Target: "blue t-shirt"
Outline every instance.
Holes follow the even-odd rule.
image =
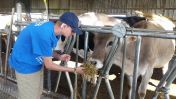
[[[42,67],[43,61],[42,57],[48,57],[52,56],[52,49],[57,46],[56,45],[58,40],[54,32],[54,23],[52,22],[40,21],[42,22],[32,23],[23,29],[20,33],[14,45],[13,50],[9,58],[9,62],[10,66],[20,73],[27,74],[39,71]]]

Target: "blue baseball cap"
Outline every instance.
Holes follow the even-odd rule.
[[[70,26],[71,27],[73,32],[79,35],[83,33],[82,32],[79,28],[79,20],[77,16],[72,12],[66,12],[62,14],[59,19],[60,21]]]

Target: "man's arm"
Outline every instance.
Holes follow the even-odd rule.
[[[61,66],[56,64],[52,62],[52,57],[45,57],[43,58],[45,67],[50,70],[60,71],[71,72],[76,72],[82,74],[83,74],[83,70],[84,68],[83,67],[71,68],[65,66]]]

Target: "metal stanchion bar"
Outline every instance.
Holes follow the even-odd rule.
[[[134,67],[133,71],[133,75],[132,88],[132,94],[131,92],[132,96],[131,94],[131,99],[136,99],[136,95],[137,81],[138,72],[139,60],[140,53],[141,41],[141,37],[139,36],[138,35],[136,43],[135,56]]]
[[[84,63],[86,63],[87,59],[87,55],[88,45],[87,47],[88,43],[88,32],[86,30],[85,34],[84,47]],[[87,82],[85,78],[83,78],[83,82],[82,95],[82,99],[86,99],[87,87]]]
[[[58,76],[56,85],[55,90],[55,92],[57,92],[59,85],[62,72],[58,72]]]
[[[47,70],[47,82],[48,94],[51,92],[51,71],[49,70]]]
[[[106,60],[103,68],[103,74],[105,74],[105,76],[109,74],[110,69],[112,65],[112,62],[111,61],[116,52],[118,47],[119,47],[120,43],[120,39],[116,36],[113,43],[112,47],[108,55],[105,59]]]
[[[22,5],[19,1],[17,4],[16,2],[16,9],[17,17],[17,21],[22,21]],[[21,30],[21,26],[19,26],[21,25],[17,26],[17,30],[20,31]]]
[[[110,95],[110,99],[115,99],[112,89],[110,83],[108,79],[105,79],[105,83],[108,91],[109,97]]]
[[[94,99],[95,99],[99,90],[100,85],[102,80],[102,77],[106,76],[106,74],[107,76],[112,65],[112,62],[111,61],[119,45],[118,43],[120,42],[118,37],[116,36],[113,43],[111,50],[110,50],[108,55],[105,60],[106,60],[102,70],[101,73],[100,77],[98,79],[98,83],[96,85],[94,93],[92,97]],[[111,99],[114,99],[114,94],[113,93],[108,79],[105,79],[105,80],[109,95],[110,95]]]
[[[2,47],[2,34],[0,34],[0,41],[1,39],[0,44],[0,76],[3,75],[3,71],[2,60],[2,49],[1,51]]]
[[[64,53],[68,53],[69,48],[71,41],[71,37],[69,38],[68,39],[64,49]],[[59,86],[60,80],[60,79],[62,72],[59,71],[58,73],[58,77],[55,89],[55,92],[57,92]],[[66,64],[66,62],[62,61],[61,61],[60,65],[65,66]]]
[[[95,85],[95,89],[93,95],[91,99],[96,99],[96,97],[98,93],[100,85],[102,81],[102,76],[100,76],[99,78],[98,76],[96,87]]]
[[[165,99],[170,99],[169,96],[168,92],[169,94],[168,90],[169,92],[169,88],[172,83],[176,77],[176,67],[173,72],[171,74],[167,80],[164,88],[166,90],[163,90],[164,95]]]
[[[123,52],[122,67],[121,77],[120,84],[120,97],[119,95],[120,99],[124,98],[123,97],[123,91],[124,79],[124,75],[125,75],[124,71],[125,67],[124,69],[126,55],[127,43],[126,45],[127,39],[126,41],[126,37],[125,35],[123,49],[124,49]]]
[[[69,87],[71,95],[70,98],[71,99],[75,98],[74,97],[73,94],[74,96],[73,92],[73,88],[71,80],[68,72],[65,72],[65,73]]]
[[[88,45],[89,34],[86,30],[85,35],[84,48],[84,64],[86,62],[87,58]]]
[[[78,55],[79,41],[79,35],[76,35],[76,62],[75,66],[76,64],[75,68],[79,67],[78,66]],[[77,99],[77,90],[78,86],[77,83],[78,83],[77,79],[78,77],[76,72],[75,71],[75,75],[74,88],[74,99]]]
[[[10,46],[10,41],[12,32],[12,28],[13,18],[15,10],[16,9],[12,8],[11,21],[9,30],[7,34],[8,34],[7,39],[7,46],[6,51],[5,64],[5,76],[7,76],[7,65],[9,53],[9,48],[10,50],[9,46],[10,48],[9,44]]]
[[[127,28],[126,29],[127,32],[123,34],[125,35],[130,36],[139,36],[137,37],[141,36],[148,37],[160,38],[175,39],[176,37],[175,32],[176,34],[176,31],[167,31],[155,30],[143,29]],[[95,32],[106,33],[112,33],[112,28],[114,27],[108,27],[92,26],[81,26],[81,29],[85,31]],[[101,83],[102,77],[99,77],[98,86],[97,84],[94,96],[96,96],[96,95],[98,91],[99,86],[100,86],[99,84]],[[137,58],[136,61],[135,60],[135,65],[138,65],[138,62],[136,62],[137,61],[139,61]],[[131,99],[135,99],[135,97],[136,96],[132,95],[133,98]],[[139,54],[136,54],[136,57],[138,57]],[[16,25],[20,24],[24,24],[22,23],[19,23]],[[132,82],[135,83],[135,81]],[[133,90],[134,92],[134,87]],[[108,62],[107,64],[109,64]],[[132,31],[134,32],[131,32]]]
[[[69,38],[65,47],[64,52],[66,54],[70,54],[71,52],[76,39],[75,40],[76,36],[75,34],[74,36],[73,36]],[[70,99],[73,99],[74,97],[73,88],[70,77],[68,72],[65,72],[65,73],[67,80],[67,81],[69,85],[70,92],[71,94]],[[59,72],[58,75],[57,83],[55,89],[55,91],[56,93],[59,85],[61,74],[61,72]],[[62,61],[61,60],[61,65],[64,66],[67,64],[66,62]]]
[[[169,63],[169,68],[160,81],[155,90],[155,93],[153,97],[151,98],[153,99],[157,99],[157,98],[159,94],[159,92],[164,92],[162,93],[167,94],[169,93],[167,92],[169,88],[168,88],[173,81],[174,78],[175,80],[176,75],[175,77],[176,69],[176,59],[174,59],[176,58],[172,59],[170,65]],[[162,86],[165,84],[165,87]],[[164,96],[166,97],[168,96],[166,95]],[[167,99],[169,98],[165,98]]]

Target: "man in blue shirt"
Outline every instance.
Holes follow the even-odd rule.
[[[78,74],[83,74],[83,67],[73,68],[66,67],[60,66],[52,62],[53,52],[53,48],[56,47],[57,42],[61,35],[67,37],[71,36],[75,34],[80,34],[81,32],[78,27],[79,20],[77,16],[74,13],[70,12],[65,12],[56,23],[44,21],[40,22],[32,23],[26,27],[21,31],[15,44],[12,52],[9,58],[9,63],[11,67],[15,69],[16,73],[17,83],[19,91],[19,95],[20,99],[40,99],[40,95],[42,94],[43,84],[43,63],[46,68],[46,69],[58,71],[75,72],[80,73]],[[54,57],[56,57],[63,61],[69,61],[70,59],[70,55],[65,54],[61,55],[56,55],[55,53]]]

